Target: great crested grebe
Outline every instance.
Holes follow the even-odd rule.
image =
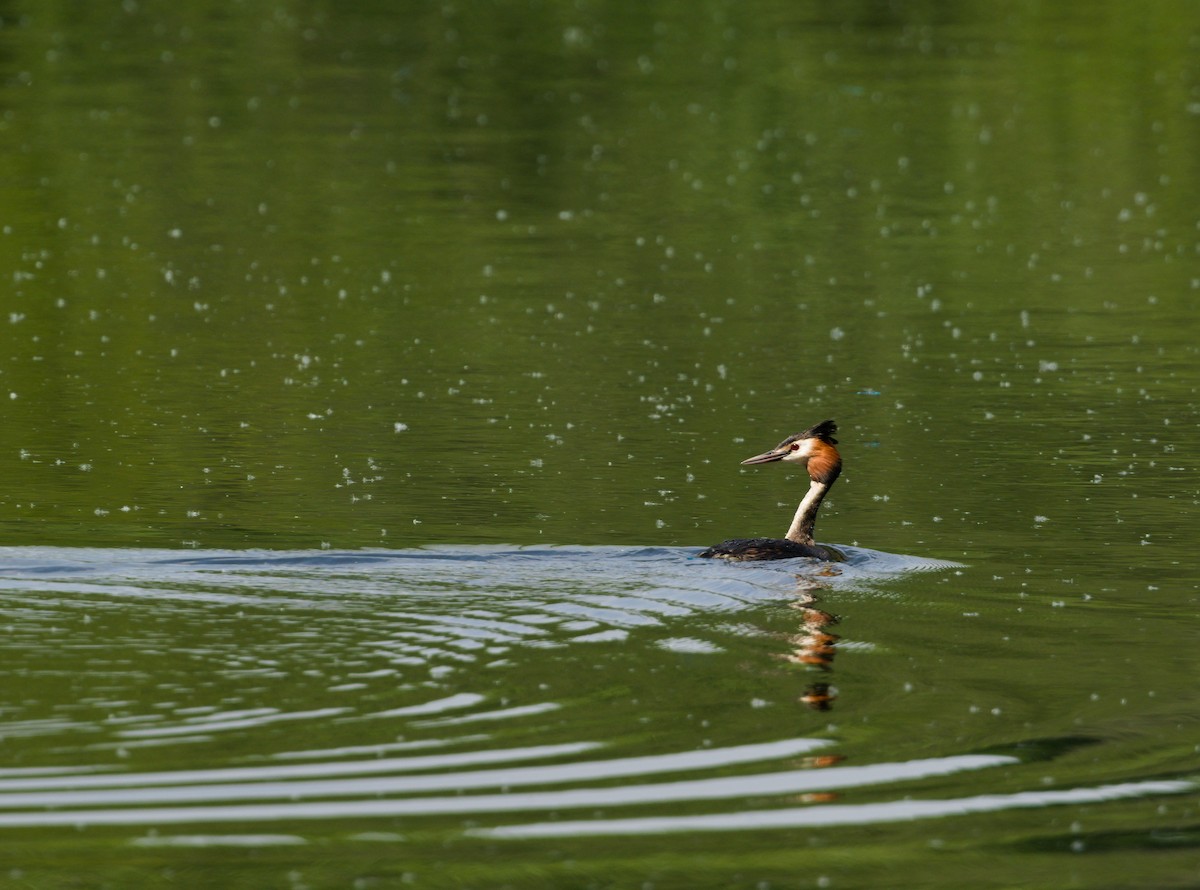
[[[844,556],[837,551],[814,542],[813,531],[818,510],[824,498],[841,471],[841,460],[834,436],[838,428],[834,420],[826,420],[798,434],[789,437],[772,450],[742,461],[743,466],[780,461],[796,463],[808,471],[810,479],[809,490],[799,505],[785,539],[760,538],[727,540],[700,553],[699,557],[724,559],[734,561],[782,559],[804,557],[828,561],[844,561]]]

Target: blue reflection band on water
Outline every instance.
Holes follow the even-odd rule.
[[[709,831],[736,831],[877,824],[983,813],[993,813],[1012,809],[1100,803],[1116,800],[1195,791],[1200,786],[1190,781],[1152,781],[1056,791],[1021,792],[1009,795],[988,795],[952,800],[906,800],[858,805],[833,805],[708,815],[543,823],[467,830],[473,836],[500,839],[516,839]]]
[[[123,810],[83,810],[0,814],[0,827],[44,825],[108,825],[336,818],[382,816],[418,816],[636,805],[674,801],[723,800],[885,784],[1017,763],[1015,758],[996,755],[966,755],[938,759],[813,770],[808,769],[728,777],[612,787],[479,795],[456,795],[448,797],[188,807],[162,806]],[[253,798],[286,797],[294,801],[307,797],[365,795],[487,786],[542,783],[566,777],[557,766],[524,770],[387,779],[210,786],[181,786],[12,795],[0,796],[0,807],[58,807],[147,803],[218,803]],[[662,758],[632,758],[617,761],[562,765],[579,781],[629,773]],[[608,765],[607,773],[597,771]]]

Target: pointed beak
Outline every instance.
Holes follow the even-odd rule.
[[[741,465],[750,465],[761,464],[780,460],[788,454],[790,450],[789,448],[777,448],[772,450],[741,461]]]

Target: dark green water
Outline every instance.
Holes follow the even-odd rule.
[[[0,662],[0,833],[10,833],[0,877],[12,886],[1185,887],[1200,883],[1197,506],[1200,351],[1200,8],[1184,3],[665,3],[49,4],[0,7],[0,395],[6,406],[0,433],[0,593],[8,642]],[[818,538],[861,550],[837,576],[694,561],[694,549],[731,536],[782,535],[803,486],[792,471],[737,462],[828,416],[838,419],[845,470],[822,511]],[[337,785],[345,765],[412,756],[433,761],[384,764],[388,777],[432,769],[442,787]],[[335,784],[269,788],[270,765],[310,763],[286,780]],[[455,786],[458,770],[510,769]],[[709,750],[710,762],[645,761]],[[88,798],[100,782],[133,796]]]

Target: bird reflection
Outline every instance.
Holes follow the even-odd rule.
[[[799,700],[814,710],[821,711],[830,711],[837,696],[836,689],[829,684],[823,683],[812,683],[807,689],[805,693]]]
[[[799,613],[801,620],[799,631],[788,639],[793,649],[781,657],[790,663],[824,672],[831,672],[839,636],[830,632],[828,628],[837,624],[839,619],[830,613],[816,607],[818,600],[815,592],[820,586],[820,582],[810,577],[797,576],[797,599],[790,605]],[[818,681],[809,684],[799,701],[816,711],[829,711],[837,697],[837,690],[830,682]]]

